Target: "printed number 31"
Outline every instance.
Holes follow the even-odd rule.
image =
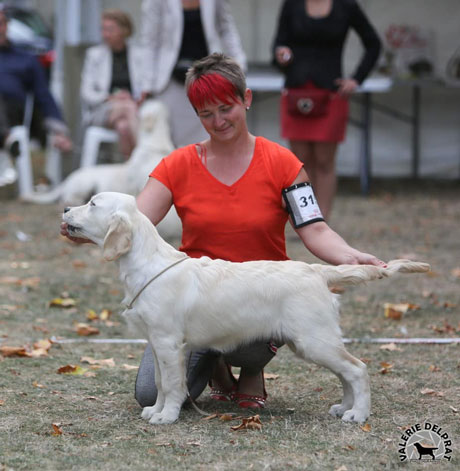
[[[314,204],[314,200],[311,194],[310,196],[309,194],[308,198],[304,196],[303,196],[300,198],[301,202],[301,207],[305,207],[308,206],[308,200],[310,200],[311,204]]]

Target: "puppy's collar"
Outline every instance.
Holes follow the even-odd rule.
[[[147,282],[133,298],[130,303],[126,306],[127,311],[128,310],[132,309],[134,303],[143,291],[154,281],[164,273],[176,265],[190,258],[191,257],[185,256],[187,257],[182,258],[163,269]]]

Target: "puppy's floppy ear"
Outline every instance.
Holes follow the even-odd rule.
[[[103,247],[103,255],[105,260],[110,261],[118,259],[122,255],[128,252],[131,248],[132,236],[132,225],[127,215],[123,213],[116,213],[111,220],[108,231],[105,237]]]

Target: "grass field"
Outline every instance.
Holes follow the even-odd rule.
[[[452,460],[437,464],[444,469],[459,469],[460,437],[460,345],[385,345],[354,342],[347,349],[368,364],[372,393],[372,414],[365,426],[345,424],[327,414],[329,407],[340,399],[341,389],[337,378],[328,371],[294,358],[288,349],[283,347],[265,371],[275,377],[267,381],[268,407],[260,413],[261,430],[231,430],[252,414],[237,410],[233,404],[217,404],[208,399],[207,390],[198,401],[200,407],[211,413],[235,412],[234,420],[204,419],[191,408],[183,409],[179,423],[169,426],[151,426],[140,418],[141,410],[133,396],[136,371],[144,346],[139,344],[105,344],[85,343],[37,345],[33,343],[53,337],[70,339],[124,338],[128,335],[120,314],[122,294],[115,264],[103,262],[99,250],[93,246],[74,246],[58,236],[61,207],[24,205],[6,198],[0,208],[0,347],[23,347],[26,354],[43,356],[0,356],[0,470],[9,470],[287,470],[340,470],[399,469],[398,443],[406,427],[427,421],[440,425],[453,441]],[[351,245],[386,259],[405,257],[430,262],[433,270],[427,275],[409,275],[348,289],[342,296],[341,326],[345,337],[424,337],[441,338],[460,337],[460,187],[457,182],[417,183],[391,181],[377,182],[370,197],[360,197],[356,182],[342,181],[331,224]],[[288,250],[292,259],[315,261],[288,230]],[[384,303],[406,303],[414,305],[399,320],[384,317]],[[81,322],[100,331],[89,337],[81,336],[76,332]],[[74,300],[70,307],[49,306],[54,298]],[[58,369],[67,365],[81,366],[74,374],[58,374]],[[421,469],[431,465],[410,463],[410,468]],[[97,362],[91,366],[84,358]]]

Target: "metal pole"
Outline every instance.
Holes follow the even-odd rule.
[[[367,92],[363,93],[362,112],[362,144],[360,160],[360,177],[361,191],[362,195],[368,195],[370,187],[371,169],[371,94]]]
[[[419,175],[420,151],[420,110],[421,92],[420,85],[414,83],[413,87],[412,100],[413,109],[412,132],[412,178],[417,179]]]

